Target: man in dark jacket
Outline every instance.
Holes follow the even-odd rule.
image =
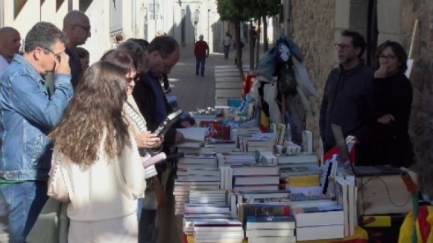
[[[72,74],[71,82],[74,87],[75,88],[82,75],[84,71],[81,67],[81,63],[76,50],[77,46],[85,44],[86,40],[91,36],[91,30],[90,21],[88,17],[83,12],[76,10],[72,10],[66,14],[63,20],[63,31],[68,38],[68,43],[66,43],[66,47],[65,52],[69,57],[69,63],[71,70],[71,76]]]
[[[152,41],[147,48],[147,55],[149,66],[149,72],[140,75],[140,80],[136,84],[133,91],[133,95],[139,109],[146,121],[148,130],[154,131],[172,110],[164,94],[158,78],[165,74],[169,74],[172,67],[176,64],[179,59],[179,48],[178,44],[174,38],[167,36],[159,36]],[[139,243],[147,242],[151,243],[156,242],[158,238],[164,234],[158,235],[159,227],[164,231],[173,233],[173,226],[161,223],[162,219],[166,222],[173,223],[174,211],[174,200],[173,193],[175,170],[169,160],[168,162],[157,166],[158,174],[158,178],[161,180],[167,195],[167,203],[158,205],[158,209],[148,205],[145,201],[141,215],[139,229]],[[184,138],[181,133],[172,128],[164,135],[163,151],[170,155],[170,147],[175,144],[182,142]],[[152,187],[146,188],[146,194],[151,193]],[[174,127],[180,127],[180,123]],[[159,215],[158,220],[156,220],[157,214]]]
[[[370,109],[368,103],[368,97],[371,92],[373,76],[373,70],[366,66],[361,58],[365,50],[366,46],[365,40],[359,33],[345,30],[342,33],[339,43],[334,45],[338,52],[339,68],[332,70],[328,77],[323,96],[320,112],[320,118],[319,122],[324,151],[325,153],[335,146],[336,142],[331,129],[331,124],[341,125],[344,136],[352,135],[356,137],[357,143],[355,147],[356,161],[356,165],[367,165],[368,161],[367,156],[368,151],[367,138],[368,125],[370,114]]]

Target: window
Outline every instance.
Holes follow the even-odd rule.
[[[109,25],[110,27],[110,33],[113,34],[117,33],[122,32],[123,28],[122,11],[122,1],[120,0],[112,0],[114,1],[110,1],[110,7],[109,11],[110,17],[110,21]]]
[[[158,15],[159,11],[159,4],[157,3],[151,4],[149,3],[148,13],[149,15],[149,19],[151,20],[155,20]],[[153,2],[155,2],[154,0]]]

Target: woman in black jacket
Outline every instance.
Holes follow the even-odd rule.
[[[371,155],[373,165],[393,165],[399,167],[410,167],[414,162],[414,153],[408,132],[412,100],[412,86],[405,74],[407,67],[407,55],[404,49],[399,43],[392,41],[386,41],[378,47],[375,59],[375,70],[373,87],[373,91],[371,99],[372,103],[372,124],[371,131],[372,151]]]

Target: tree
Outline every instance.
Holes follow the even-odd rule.
[[[280,1],[278,0],[252,0],[251,3],[250,7],[253,12],[252,13],[254,18],[258,20],[262,20],[263,24],[264,46],[264,51],[268,51],[268,46],[267,27],[268,23],[267,21],[267,17],[277,15],[279,12]]]
[[[240,23],[244,21],[248,21],[251,15],[250,9],[246,7],[250,5],[250,0],[217,0],[217,10],[220,16],[220,19],[224,21],[229,21],[234,23],[235,29],[235,39],[236,47],[237,64],[239,68],[241,79],[243,75],[242,64],[242,49],[238,47],[240,47]]]
[[[235,27],[235,32],[236,46],[239,47],[240,37],[240,23],[246,21],[250,21],[250,26],[253,18],[257,20],[263,20],[264,28],[264,38],[265,42],[264,46],[266,51],[268,49],[267,26],[267,16],[271,16],[276,15],[279,11],[279,0],[217,0],[217,9],[220,16],[221,20],[230,21],[234,23]],[[250,53],[253,53],[250,56],[250,65],[252,69],[254,65],[254,51],[253,46],[250,42]],[[242,65],[241,58],[242,52],[241,48],[237,48],[238,65],[241,69]],[[250,35],[250,41],[251,39],[251,33]]]

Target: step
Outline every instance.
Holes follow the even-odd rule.
[[[216,69],[214,70],[221,69],[231,69],[236,68],[237,70],[237,66],[233,64],[234,65],[218,65],[214,67]],[[243,65],[244,70],[245,69],[249,69],[249,65]]]
[[[242,79],[238,76],[234,77],[221,77],[215,78],[215,81],[216,83],[221,82],[229,82],[242,83]]]
[[[227,106],[227,100],[229,99],[219,98],[215,100],[215,106]]]
[[[226,77],[239,77],[239,73],[237,72],[225,72],[223,73],[215,73],[215,78]]]
[[[233,89],[237,88],[238,89],[242,89],[243,87],[242,83],[238,82],[216,82],[215,84],[215,88],[218,89]]]
[[[240,98],[242,95],[242,91],[239,89],[219,89],[215,90],[215,97],[218,98]]]

